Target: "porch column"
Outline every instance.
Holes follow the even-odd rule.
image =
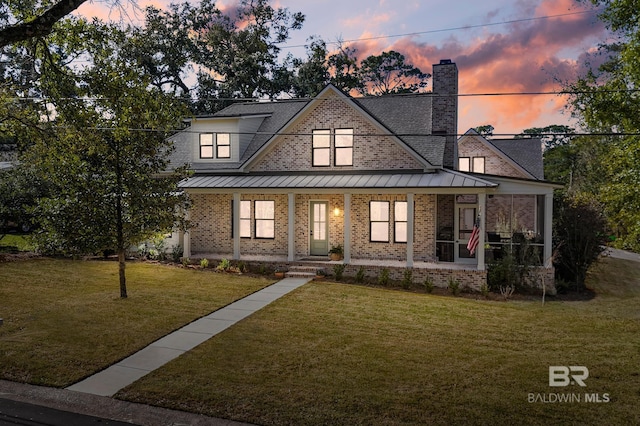
[[[407,268],[412,268],[414,263],[413,255],[414,247],[414,194],[410,192],[407,196],[407,255],[406,264]]]
[[[295,260],[295,194],[291,193],[288,193],[288,261],[291,262]]]
[[[552,267],[552,227],[553,205],[553,193],[549,194],[545,194],[544,226],[544,247],[543,254],[544,258],[543,260],[544,266],[548,268]]]
[[[478,195],[478,201],[480,224],[480,228],[478,245],[476,250],[477,256],[477,270],[485,270],[485,246],[486,224],[486,194],[482,193]]]
[[[343,216],[344,221],[343,222],[344,228],[343,232],[344,236],[343,259],[344,263],[346,264],[350,263],[351,259],[350,247],[351,245],[351,221],[350,217],[351,203],[351,194],[345,192],[344,197],[344,205],[343,207],[344,211]]]
[[[232,217],[234,233],[233,234],[233,260],[240,260],[240,202],[241,198],[240,193],[233,193],[233,217]]]
[[[188,229],[183,232],[183,257],[186,258],[190,258],[191,256],[190,230]],[[190,211],[187,211],[185,215],[186,220],[189,221],[190,219]]]

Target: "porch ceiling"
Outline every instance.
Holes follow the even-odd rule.
[[[370,173],[342,174],[337,173],[309,174],[264,175],[206,175],[194,176],[180,183],[180,187],[187,189],[244,189],[248,188],[255,189],[391,189],[422,188],[493,188],[498,186],[497,184],[478,177],[448,170],[439,170],[432,173],[399,173],[389,174],[368,172]]]

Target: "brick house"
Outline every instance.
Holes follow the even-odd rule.
[[[362,266],[374,277],[382,267],[392,270],[392,278],[400,278],[405,268],[412,268],[416,281],[428,275],[443,287],[451,276],[476,289],[486,281],[486,259],[503,245],[512,244],[513,233],[524,232],[536,238],[542,261],[551,257],[552,185],[542,180],[540,149],[537,153],[540,164],[529,165],[530,149],[523,159],[506,148],[470,132],[457,141],[457,110],[458,72],[456,64],[446,59],[433,67],[433,93],[415,95],[354,98],[329,85],[314,99],[234,104],[210,116],[192,118],[188,128],[174,136],[173,164],[190,164],[195,174],[181,185],[192,199],[191,230],[180,236],[185,257],[269,262],[289,268],[307,264],[313,268],[326,264],[328,251],[335,245],[343,246],[345,274],[353,274]],[[477,218],[480,226],[478,249],[472,255],[466,246]],[[500,241],[489,243],[499,229]]]

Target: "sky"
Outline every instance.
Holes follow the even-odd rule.
[[[301,12],[307,17],[302,29],[291,33],[291,39],[281,46],[284,53],[290,53],[296,57],[305,57],[305,44],[310,36],[318,36],[327,42],[329,49],[339,39],[356,48],[359,59],[391,50],[401,52],[411,64],[430,74],[433,65],[444,59],[450,59],[457,64],[459,71],[459,134],[479,125],[493,124],[496,134],[514,134],[528,128],[559,124],[577,125],[566,108],[567,97],[554,94],[532,95],[486,95],[491,94],[557,92],[562,89],[562,82],[570,81],[585,70],[583,66],[587,58],[597,63],[593,56],[598,45],[608,40],[609,34],[597,17],[597,11],[587,4],[571,0],[395,0],[271,0],[272,6],[288,8],[290,12]],[[118,20],[120,15],[107,7],[104,2],[94,1],[81,6],[76,13],[84,16]],[[140,8],[151,4],[162,9],[170,0],[136,0]],[[233,8],[238,0],[223,0],[215,3],[222,10]],[[124,18],[139,23],[143,13],[133,13]]]

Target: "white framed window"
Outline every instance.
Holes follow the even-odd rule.
[[[473,172],[478,173],[485,173],[485,157],[474,157],[473,160],[473,169],[472,167]]]
[[[216,158],[231,158],[231,154],[230,133],[216,133]]]
[[[330,130],[312,130],[312,166],[330,166],[331,138],[331,134]]]
[[[271,201],[255,201],[254,204],[255,226],[255,238],[267,239],[271,239],[275,238],[275,201],[269,200]]]
[[[407,242],[407,201],[396,201],[394,204],[394,242],[403,243]]]
[[[334,143],[335,147],[335,166],[353,166],[353,129],[335,129],[335,139]]]
[[[470,157],[459,157],[459,161],[458,168],[459,171],[467,172],[471,171],[470,166],[471,168],[471,161]]]
[[[389,201],[370,201],[370,242],[389,242]]]
[[[240,217],[239,221],[240,231],[240,238],[251,238],[251,201],[245,200],[240,200]]]
[[[214,142],[214,133],[203,133],[199,135],[199,152],[200,158],[205,159],[210,159],[214,158],[214,148],[213,150]]]

